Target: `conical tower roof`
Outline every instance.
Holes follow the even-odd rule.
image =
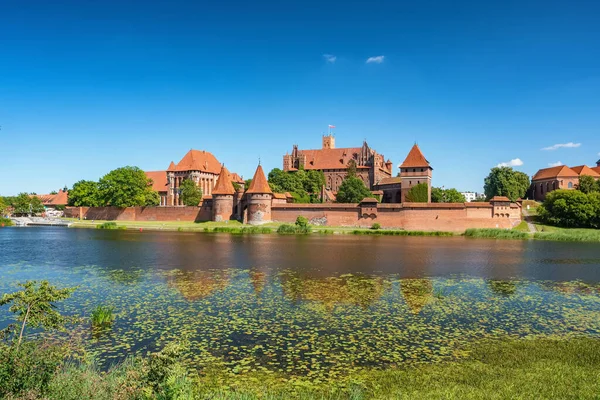
[[[430,167],[430,165],[426,158],[425,158],[417,144],[415,144],[410,151],[407,156],[403,163],[401,164],[400,168],[417,167]]]
[[[176,166],[172,160],[167,170],[168,171],[174,171],[176,167]]]
[[[263,170],[261,165],[259,164],[254,175],[254,176],[246,193],[269,194],[273,194],[269,186]]]
[[[228,170],[223,166],[218,177],[217,182],[211,194],[222,195],[233,195],[235,192],[234,188],[231,182],[231,176]]]

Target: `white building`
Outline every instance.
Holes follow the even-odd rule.
[[[461,192],[461,193],[465,198],[467,202],[471,202],[476,200],[478,199],[485,198],[485,194],[481,193],[473,192]]]

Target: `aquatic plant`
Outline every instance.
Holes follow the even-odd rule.
[[[205,228],[204,231],[207,232],[219,233],[242,234],[268,234],[272,233],[272,229],[268,227],[256,226],[247,226],[243,227],[223,227]]]
[[[113,323],[115,319],[115,315],[113,313],[114,307],[110,306],[98,305],[92,312],[90,317],[92,326],[96,328],[109,326]]]

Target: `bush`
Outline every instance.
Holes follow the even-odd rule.
[[[303,216],[298,216],[295,222],[295,225],[299,227],[307,227],[309,222],[307,218]]]
[[[281,224],[277,230],[278,235],[279,234],[309,234],[313,231],[312,230],[309,225],[305,226],[301,226],[288,224]]]
[[[12,220],[7,218],[0,217],[0,227],[4,226],[4,227],[8,226],[12,226],[13,224]]]
[[[538,209],[538,216],[542,222],[552,225],[567,227],[581,227],[600,228],[600,194],[595,192],[587,194],[577,190],[556,190],[547,194],[544,202]]]
[[[377,230],[381,229],[381,225],[378,223],[373,223],[371,227],[371,229],[376,230]]]
[[[99,224],[95,227],[98,229],[117,229],[119,228],[116,222],[106,222],[102,224]]]

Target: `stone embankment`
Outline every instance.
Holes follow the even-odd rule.
[[[63,226],[68,227],[71,223],[60,219],[39,217],[12,217],[11,219],[16,226]]]

